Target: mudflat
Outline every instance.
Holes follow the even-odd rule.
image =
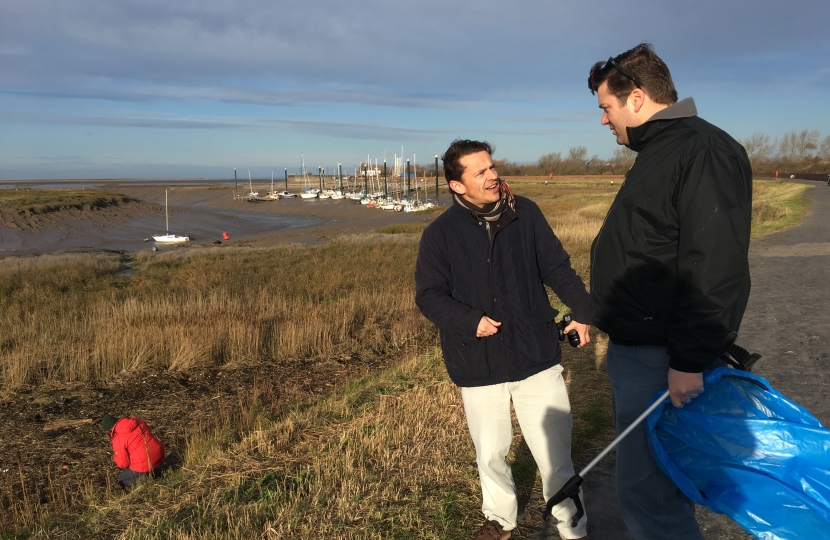
[[[191,246],[210,245],[219,240],[224,244],[262,247],[285,243],[319,243],[338,235],[365,233],[391,224],[427,222],[435,215],[397,212],[372,208],[347,200],[304,199],[300,198],[255,202],[234,198],[234,186],[186,185],[138,185],[134,182],[114,182],[88,189],[125,195],[131,199],[128,203],[103,207],[88,206],[38,213],[0,206],[0,256],[51,253],[58,251],[135,251],[156,246],[150,236],[165,233],[164,199],[167,190],[169,228],[172,233],[191,236]],[[222,232],[227,232],[231,239],[224,241]],[[291,192],[298,193],[296,186],[289,186]],[[159,245],[160,249],[174,249]]]

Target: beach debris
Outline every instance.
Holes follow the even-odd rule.
[[[46,423],[43,427],[43,431],[50,431],[66,429],[92,423],[94,421],[90,418],[84,418],[86,419],[63,420]]]
[[[146,237],[142,240],[145,242],[148,242],[149,240],[150,239]]]
[[[215,245],[221,245],[222,243],[222,241],[221,240],[217,240],[212,243]]]
[[[66,402],[66,398],[64,397],[58,397],[55,399],[55,403],[59,406],[64,406]]]
[[[155,245],[152,249],[153,252],[158,251],[158,247],[155,247]]]

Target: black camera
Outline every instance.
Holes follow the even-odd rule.
[[[578,347],[581,342],[578,333],[575,329],[565,334],[564,330],[573,320],[570,313],[563,315],[562,320],[557,323],[557,325],[559,332],[559,341],[563,343],[567,336],[568,341],[572,347]]]

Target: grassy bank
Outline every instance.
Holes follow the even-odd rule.
[[[403,228],[358,237],[341,238],[325,246],[254,249],[215,248],[140,253],[135,258],[112,255],[62,256],[0,260],[0,372],[6,394],[30,387],[106,378],[123,371],[186,370],[198,365],[229,366],[252,363],[297,362],[308,357],[397,355],[401,361],[387,370],[358,380],[309,404],[272,416],[252,398],[228,404],[238,410],[188,437],[180,465],[126,495],[112,487],[87,486],[74,504],[62,504],[59,489],[56,496],[15,498],[16,473],[0,481],[0,529],[4,538],[122,538],[126,539],[289,538],[462,538],[479,524],[480,488],[458,390],[447,380],[436,345],[436,332],[414,308],[412,275],[419,230]],[[536,200],[571,254],[574,267],[587,280],[588,250],[620,182],[594,178],[558,180],[546,186],[539,180],[511,180],[515,192]],[[567,348],[563,358],[574,414],[574,454],[578,463],[591,456],[611,438],[609,391],[603,363],[605,340],[597,333],[590,347],[577,351]],[[753,235],[790,226],[804,214],[800,185],[756,181]],[[530,453],[517,434],[511,457],[522,502],[538,481]]]
[[[112,193],[103,193],[99,191],[88,191],[73,189],[46,189],[18,190],[2,189],[0,193],[0,207],[5,207],[20,211],[37,214],[46,213],[68,208],[103,207],[122,204],[131,200],[123,195]]]
[[[809,200],[801,196],[811,186],[784,181],[770,181],[757,180],[754,182],[753,199],[752,238],[756,238],[794,226],[800,223],[809,205]]]

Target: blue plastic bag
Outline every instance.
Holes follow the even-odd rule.
[[[726,514],[756,538],[765,540],[830,539],[830,432],[812,414],[774,389],[761,377],[731,368],[719,368],[704,374],[704,393],[680,410],[668,402],[654,411],[646,420],[649,442],[653,456],[659,467],[689,498],[717,513]]]

